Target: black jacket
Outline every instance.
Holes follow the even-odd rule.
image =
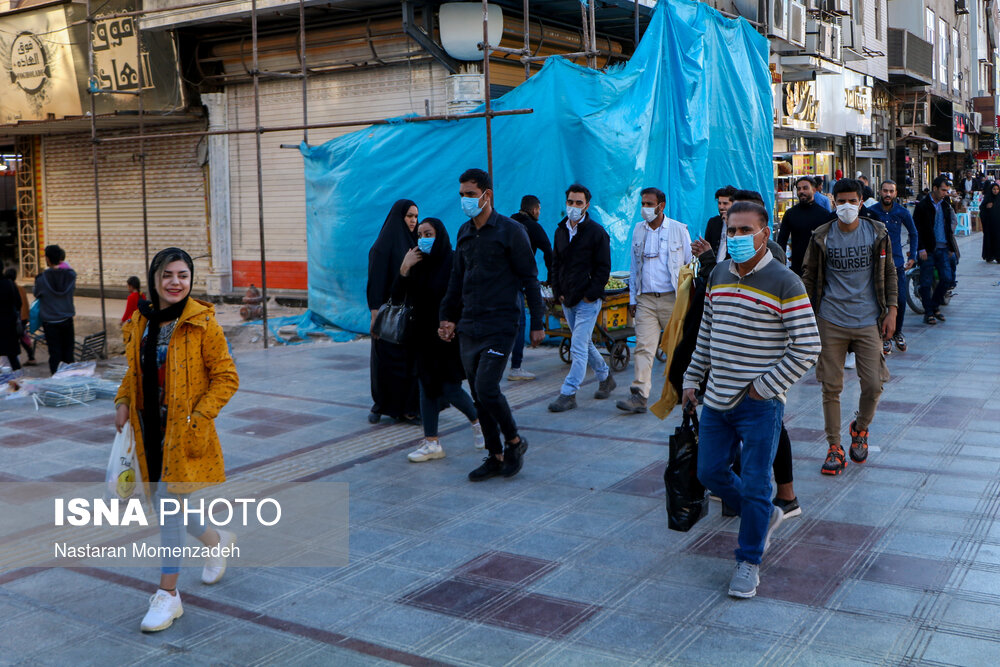
[[[553,295],[557,300],[562,296],[565,306],[574,307],[584,298],[592,301],[602,298],[611,270],[609,235],[601,225],[591,219],[588,213],[578,225],[574,238],[570,242],[567,218],[563,219],[557,226],[554,237],[553,272],[551,279]]]
[[[543,330],[543,308],[537,276],[537,270],[526,230],[520,223],[493,211],[482,228],[477,229],[471,220],[462,225],[457,236],[453,267],[447,292],[441,304],[440,319],[457,323],[457,330],[464,335],[479,339],[494,335],[516,335],[521,308],[519,294],[523,291],[530,313],[530,330]]]
[[[540,249],[542,250],[544,263],[548,275],[551,275],[552,269],[552,247],[548,237],[542,226],[535,220],[525,213],[520,211],[511,216],[511,219],[521,223],[525,228],[528,234],[533,256]]]
[[[39,314],[41,322],[57,323],[72,319],[75,315],[74,298],[76,274],[73,269],[49,268],[35,278],[33,294],[36,299],[40,301]]]
[[[934,226],[936,211],[932,197],[928,195],[916,204],[913,214],[914,222],[918,232],[918,251],[926,251],[932,255],[936,247],[936,241],[934,233]],[[954,212],[946,197],[941,204],[944,217],[944,228],[948,249],[957,253],[957,245],[953,233],[953,220]]]
[[[801,277],[804,257],[813,231],[823,224],[836,218],[836,214],[829,211],[821,205],[814,201],[807,204],[799,203],[788,209],[783,216],[776,242],[783,250],[791,239],[791,256],[790,267],[793,272]]]

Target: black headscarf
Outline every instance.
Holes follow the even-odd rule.
[[[426,223],[432,225],[435,230],[435,238],[430,255],[414,265],[410,272],[415,272],[418,280],[423,289],[428,289],[435,293],[440,292],[442,298],[447,289],[451,269],[453,250],[448,232],[441,220],[434,218],[426,218],[419,223],[418,227]]]
[[[142,421],[143,438],[146,453],[148,481],[159,481],[162,460],[160,407],[157,356],[157,346],[161,324],[175,320],[181,316],[190,296],[190,292],[178,303],[162,308],[158,293],[159,275],[165,266],[176,261],[184,261],[188,268],[192,282],[194,272],[193,261],[187,252],[174,246],[162,250],[155,255],[148,269],[149,300],[139,300],[138,310],[148,321],[148,329],[141,356],[141,378],[143,394]]]
[[[395,202],[386,218],[378,237],[370,250],[367,291],[368,309],[375,310],[388,300],[395,276],[407,251],[416,245],[416,231],[410,231],[405,222],[405,216],[410,208],[417,205],[412,201],[405,198]]]

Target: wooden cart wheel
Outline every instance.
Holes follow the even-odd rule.
[[[620,372],[624,370],[628,365],[631,353],[626,341],[622,340],[614,343],[610,351],[610,366],[613,371]]]
[[[559,346],[559,355],[561,360],[565,363],[569,364],[572,362],[571,351],[571,340],[568,338],[563,338]]]

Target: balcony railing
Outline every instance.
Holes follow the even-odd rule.
[[[933,85],[934,78],[933,74],[934,70],[933,45],[909,32],[901,29],[889,28],[888,33],[888,66],[890,79],[896,82],[912,85]]]

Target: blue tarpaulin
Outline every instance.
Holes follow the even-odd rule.
[[[728,19],[703,3],[687,0],[660,1],[640,44],[628,63],[605,73],[558,58],[549,58],[540,72],[493,103],[495,110],[532,108],[533,114],[497,117],[493,121],[495,207],[506,215],[518,211],[521,195],[534,194],[542,200],[542,224],[551,235],[562,216],[566,186],[576,181],[587,186],[593,195],[590,212],[611,234],[613,269],[628,269],[628,242],[639,215],[640,189],[657,186],[667,194],[666,215],[687,224],[693,238],[702,233],[707,220],[716,213],[713,191],[728,184],[761,192],[769,202],[772,189],[772,104],[767,41],[743,20]],[[307,204],[309,307],[315,316],[347,331],[367,332],[371,317],[366,303],[367,255],[394,200],[409,197],[419,205],[420,217],[439,217],[453,237],[465,219],[459,207],[458,175],[468,167],[486,168],[484,118],[373,126],[314,147],[303,145]]]

